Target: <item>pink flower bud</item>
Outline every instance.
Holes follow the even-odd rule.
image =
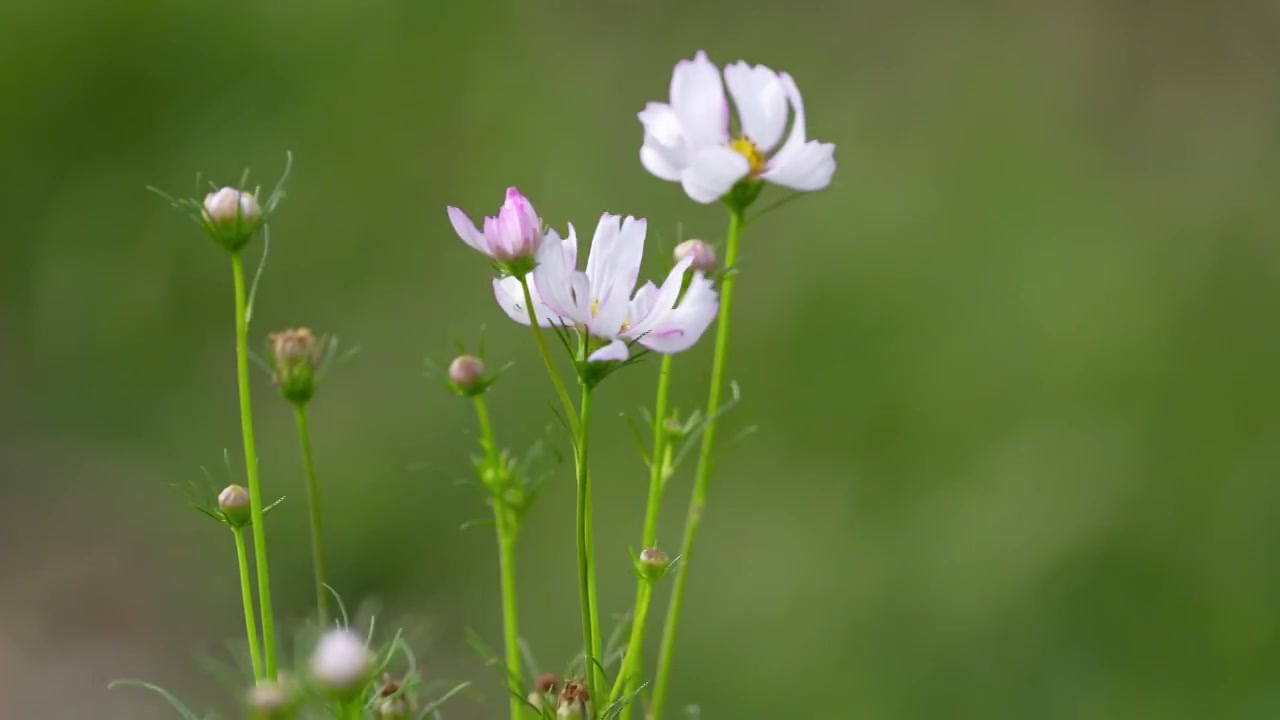
[[[691,261],[691,269],[708,273],[713,271],[717,266],[717,259],[715,250],[710,244],[698,239],[689,239],[676,246],[673,253],[676,263],[689,257]]]

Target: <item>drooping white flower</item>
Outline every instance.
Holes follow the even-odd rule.
[[[449,218],[455,231],[463,241],[473,248],[505,265],[519,264],[523,261],[532,261],[544,239],[541,222],[531,203],[514,186],[507,189],[505,200],[497,215],[483,218],[483,230],[478,229],[466,213],[453,206],[447,208]]]
[[[687,257],[676,264],[660,287],[649,281],[636,290],[646,231],[646,220],[625,217],[603,214],[593,238],[585,273],[576,269],[576,236],[571,225],[568,239],[542,244],[530,285],[536,318],[541,326],[577,327],[607,344],[590,355],[589,361],[624,360],[629,356],[629,344],[634,341],[655,352],[669,354],[686,350],[698,340],[718,312],[719,302],[712,280],[695,271],[682,298],[681,293],[684,277],[693,260]],[[522,287],[516,278],[508,277],[494,281],[495,297],[511,318],[524,324],[529,323]]]
[[[311,673],[319,685],[330,691],[341,693],[358,690],[367,681],[372,670],[374,658],[363,637],[346,628],[332,629],[321,636],[310,658]]]
[[[795,190],[812,191],[827,187],[835,170],[834,145],[807,139],[803,102],[797,86],[789,73],[778,73],[762,65],[751,66],[744,62],[730,64],[722,73],[700,50],[692,60],[681,60],[676,65],[671,82],[669,103],[650,102],[638,115],[645,131],[640,156],[644,167],[661,179],[680,182],[691,199],[705,204],[723,197],[736,183],[747,178],[757,178]],[[737,135],[731,135],[730,112],[725,92],[726,85],[737,110]],[[790,118],[790,133],[782,140]]]

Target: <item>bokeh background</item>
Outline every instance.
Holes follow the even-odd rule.
[[[204,709],[239,715],[214,665],[242,632],[230,538],[187,506],[180,488],[207,467],[221,480],[223,448],[240,464],[232,352],[230,276],[224,254],[144,186],[189,193],[196,170],[232,182],[246,165],[268,186],[292,149],[297,169],[277,219],[253,334],[305,323],[363,348],[322,388],[312,416],[335,583],[351,604],[413,629],[430,679],[477,682],[448,717],[495,718],[506,710],[497,675],[467,647],[467,629],[498,645],[497,570],[489,531],[458,529],[485,509],[465,478],[474,437],[469,407],[423,375],[424,357],[447,361],[456,338],[473,343],[486,324],[491,357],[517,363],[491,395],[501,440],[520,449],[548,432],[552,397],[528,337],[493,306],[486,264],[450,232],[444,205],[492,213],[507,185],[520,185],[551,224],[590,228],[604,209],[650,218],[653,273],[675,239],[722,237],[724,210],[696,205],[640,168],[638,109],[665,96],[672,63],[704,47],[720,63],[743,58],[792,72],[805,94],[811,136],[838,144],[835,184],[765,218],[745,238],[730,371],[745,393],[723,436],[758,426],[748,440],[724,444],[690,590],[671,699],[713,718],[1273,718],[1280,714],[1280,346],[1275,301],[1280,270],[1280,11],[1273,2],[866,3],[242,1],[215,3],[63,1],[0,6],[0,463],[0,717],[45,719],[173,717],[155,695],[105,688],[113,677],[148,678]],[[624,611],[633,592],[626,549],[639,535],[646,476],[622,415],[652,403],[653,362],[609,382],[601,394],[595,459],[602,596],[606,612]],[[560,667],[577,648],[570,469],[564,464],[529,521],[520,551],[524,631],[545,666]],[[270,518],[277,612],[300,619],[311,603],[300,464],[288,411],[261,372],[254,392],[267,492],[290,497]],[[673,402],[689,411],[704,398],[709,346],[678,360]],[[689,486],[687,472],[670,489],[661,536],[676,545]]]

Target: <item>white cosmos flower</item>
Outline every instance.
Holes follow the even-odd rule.
[[[684,275],[689,269],[692,257],[678,262],[660,287],[649,281],[636,290],[646,232],[646,220],[603,214],[594,235],[585,273],[576,269],[576,236],[571,224],[568,238],[554,242],[548,239],[539,251],[530,289],[538,324],[582,328],[592,336],[608,343],[590,355],[589,361],[624,360],[629,356],[629,343],[636,342],[654,352],[669,354],[686,350],[698,340],[718,312],[719,302],[714,283],[700,272],[694,272],[687,289],[681,298]],[[515,277],[494,280],[495,298],[512,319],[527,325],[529,321],[520,284]]]
[[[669,103],[650,102],[638,116],[645,130],[640,156],[645,168],[661,179],[681,182],[687,194],[696,201],[709,204],[723,197],[736,183],[748,177],[759,178],[798,191],[813,191],[827,187],[835,170],[834,145],[807,139],[802,99],[794,80],[786,73],[778,73],[762,65],[751,66],[743,61],[726,66],[723,76],[702,50],[691,60],[679,60],[673,72]],[[739,135],[730,135],[730,110],[725,94],[726,84],[737,111]],[[790,117],[790,132],[779,148]]]

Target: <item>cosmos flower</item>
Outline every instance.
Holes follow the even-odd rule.
[[[527,273],[545,237],[560,238],[552,231],[544,235],[541,222],[531,203],[514,186],[507,189],[505,200],[497,215],[484,218],[482,230],[478,229],[468,216],[460,209],[450,206],[447,211],[454,230],[465,243],[508,268]]]
[[[691,199],[706,204],[720,199],[739,181],[756,178],[799,191],[813,191],[827,187],[835,170],[834,145],[807,139],[804,109],[799,91],[790,74],[776,72],[767,67],[739,62],[727,66],[722,74],[701,50],[690,60],[680,60],[673,71],[669,103],[650,102],[638,115],[645,132],[640,157],[645,168],[661,179],[680,182]],[[736,110],[737,134],[731,133],[730,109],[725,92],[726,85]],[[782,141],[790,119],[790,133]]]
[[[712,281],[699,272],[694,272],[682,297],[681,291],[693,258],[687,257],[676,264],[660,287],[649,281],[636,290],[646,232],[646,220],[625,217],[603,214],[593,239],[585,272],[576,269],[576,236],[571,225],[568,239],[545,242],[540,250],[530,286],[538,324],[580,328],[605,345],[588,356],[590,361],[621,361],[629,358],[629,346],[633,342],[660,354],[679,353],[695,344],[718,312],[719,300]],[[527,325],[529,321],[519,280],[511,277],[494,280],[495,298],[512,319]]]

